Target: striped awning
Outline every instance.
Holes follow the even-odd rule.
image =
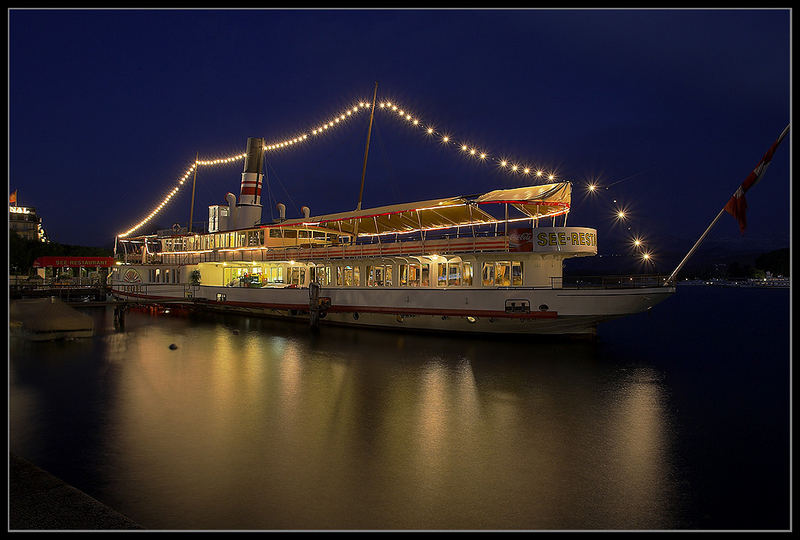
[[[571,197],[571,184],[567,182],[491,191],[480,196],[461,196],[408,203],[283,221],[266,227],[300,227],[317,226],[348,234],[367,235],[399,233],[495,223],[503,220],[495,217],[482,208],[488,204],[509,204],[532,218],[542,218],[563,214],[569,210]]]

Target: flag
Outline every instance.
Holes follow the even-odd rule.
[[[768,150],[754,169],[747,177],[739,187],[723,209],[738,220],[740,231],[743,235],[746,227],[746,213],[747,205],[745,197],[745,193],[759,182],[762,178],[767,168],[771,161],[778,146],[789,131],[790,125],[787,126],[778,138]]]
[[[11,195],[10,193],[9,204],[13,203],[15,206],[17,203],[17,190],[15,190]]]

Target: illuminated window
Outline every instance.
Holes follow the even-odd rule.
[[[344,267],[344,286],[354,286],[356,287],[360,285],[360,267],[348,265]]]
[[[447,268],[448,275],[447,282],[448,286],[461,286],[461,263],[448,263]]]
[[[421,264],[401,264],[399,267],[400,276],[399,281],[400,286],[420,287],[421,278]]]
[[[426,287],[430,286],[430,264],[423,264],[421,272],[421,286]]]
[[[511,274],[513,286],[523,286],[523,278],[522,263],[519,261],[512,261],[512,270]]]
[[[495,266],[493,262],[483,262],[482,277],[482,285],[486,287],[494,285],[495,277]]]
[[[271,266],[266,268],[264,272],[267,283],[274,284],[284,284],[283,273],[283,267],[279,266]]]
[[[385,272],[384,285],[388,287],[391,287],[393,283],[393,265],[386,265],[385,268]]]
[[[291,267],[289,275],[289,279],[290,285],[294,285],[298,287],[301,287],[305,285],[306,269],[303,267]]]
[[[463,262],[463,285],[468,286],[472,286],[473,281],[472,278],[473,273],[472,268],[472,262]]]
[[[511,263],[508,261],[498,261],[495,266],[495,277],[494,284],[498,286],[511,286]]]
[[[315,269],[313,268],[310,270],[315,273],[312,274],[312,280],[314,280],[322,286],[327,286],[331,284],[331,276],[330,267],[326,266],[318,266]]]
[[[385,282],[386,272],[386,267],[382,265],[376,266],[369,265],[365,267],[365,274],[367,281],[367,286],[384,286]]]
[[[447,283],[447,263],[437,263],[436,268],[437,266],[437,286],[445,286]]]

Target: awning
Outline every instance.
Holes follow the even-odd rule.
[[[569,209],[571,198],[571,183],[566,182],[552,184],[538,185],[502,190],[496,190],[480,196],[476,200],[477,204],[498,203],[510,203],[518,210],[534,218],[540,218],[560,214]]]
[[[482,209],[482,205],[508,203],[532,218],[540,218],[563,214],[569,210],[571,197],[571,183],[565,182],[493,191],[479,196],[463,196],[429,200],[305,218],[288,220],[264,227],[320,226],[332,230],[350,234],[367,235],[401,233],[423,230],[431,230],[464,226],[489,224],[502,221]]]

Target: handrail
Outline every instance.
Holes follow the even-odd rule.
[[[377,258],[394,256],[423,255],[433,252],[440,254],[493,251],[508,252],[510,248],[509,236],[503,235],[493,235],[484,237],[450,237],[427,240],[406,240],[389,243],[365,243],[301,247],[303,246],[239,248],[224,251],[218,250],[196,254],[182,253],[157,255],[148,253],[146,262],[150,264],[188,264],[196,262],[206,262],[249,261],[253,260],[270,261],[289,259],[314,259]],[[255,254],[252,258],[245,259],[246,251]]]
[[[566,289],[613,289],[646,288],[665,287],[665,276],[661,274],[634,274],[630,275],[615,275],[571,276],[551,277],[551,284],[552,288]]]

